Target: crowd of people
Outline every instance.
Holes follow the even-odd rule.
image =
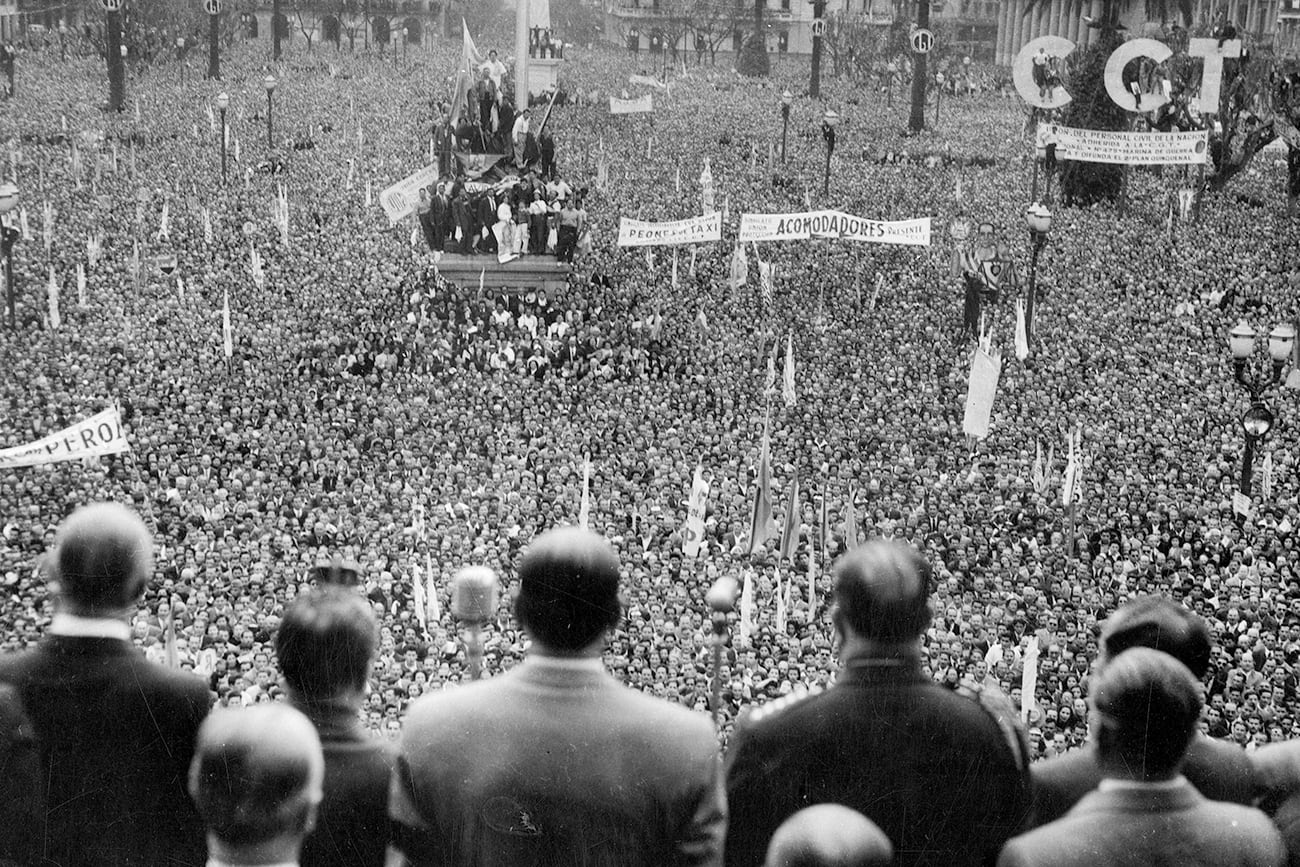
[[[1232,507],[1245,441],[1238,418],[1249,402],[1232,377],[1223,338],[1242,316],[1261,328],[1296,319],[1294,233],[1285,229],[1282,170],[1268,153],[1223,192],[1206,194],[1194,219],[1167,224],[1166,198],[1185,181],[1173,172],[1131,172],[1126,214],[1109,205],[1057,210],[1040,263],[1032,355],[1014,360],[1011,299],[986,312],[995,344],[1007,347],[988,439],[970,442],[960,428],[970,356],[946,227],[958,216],[993,223],[1022,275],[1030,261],[1023,219],[1033,172],[1020,103],[988,92],[953,101],[932,134],[900,140],[908,106],[826,80],[824,101],[844,118],[826,179],[818,101],[796,98],[783,147],[779,93],[804,90],[805,67],[794,58],[777,61],[772,79],[743,80],[720,64],[673,75],[647,115],[611,115],[605,97],[626,91],[634,60],[614,49],[567,50],[561,80],[574,98],[549,119],[569,184],[582,189],[591,244],[578,246],[568,289],[555,297],[447,284],[414,221],[391,229],[371,195],[423,165],[438,87],[460,63],[460,43],[439,42],[400,61],[291,46],[267,118],[267,41],[236,44],[216,84],[158,65],[131,79],[124,114],[104,116],[102,63],[49,50],[20,56],[15,97],[0,114],[4,177],[16,179],[28,230],[15,249],[17,330],[0,343],[6,378],[0,447],[28,443],[107,407],[120,406],[133,451],[91,462],[6,470],[0,478],[4,648],[34,643],[51,615],[36,563],[72,506],[100,498],[133,503],[156,533],[158,574],[132,627],[136,642],[159,658],[173,623],[180,666],[203,674],[222,705],[257,704],[282,695],[270,642],[286,607],[321,560],[355,560],[382,632],[364,714],[368,729],[395,737],[411,700],[464,679],[465,659],[450,609],[449,576],[464,562],[489,565],[513,588],[516,554],[540,531],[579,520],[584,461],[590,458],[590,524],[616,547],[625,570],[628,611],[607,652],[609,667],[633,687],[696,709],[708,706],[710,626],[703,594],[719,575],[751,576],[757,607],[744,641],[733,623],[720,715],[727,732],[742,709],[833,680],[836,671],[827,606],[830,564],[859,538],[900,537],[936,563],[935,618],[925,637],[925,674],[950,688],[995,683],[1025,710],[1032,755],[1046,757],[1081,746],[1099,623],[1131,596],[1161,591],[1208,620],[1216,637],[1204,729],[1247,750],[1300,736],[1300,579],[1293,564],[1300,490],[1287,390],[1270,391],[1280,421],[1259,447],[1250,515]],[[763,244],[756,253],[776,270],[772,295],[728,281],[740,215],[828,208],[879,219],[933,218],[929,249],[825,240]],[[614,245],[619,217],[667,221],[699,213],[705,158],[724,217],[723,243],[647,253]],[[769,416],[777,524],[798,477],[795,559],[780,560],[775,540],[750,555],[746,544],[760,439]],[[487,628],[486,672],[497,675],[523,659],[524,637],[503,612]],[[682,556],[687,494],[697,465],[711,482],[702,554]],[[792,338],[797,396],[788,407],[765,382],[770,357]],[[1061,506],[1066,435],[1081,432],[1081,502]],[[213,96],[230,93],[227,181]],[[290,206],[287,244],[270,213],[281,185]],[[223,357],[221,305],[228,291],[234,353]],[[1036,644],[1040,675],[1024,696],[1023,659]],[[49,281],[61,286],[60,327],[49,317]],[[415,580],[433,588],[428,610],[416,610]],[[174,273],[154,263],[174,253]]]

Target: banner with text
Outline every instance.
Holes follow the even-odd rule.
[[[439,176],[437,163],[432,163],[382,191],[380,195],[380,202],[390,221],[390,225],[395,225],[402,219],[414,213],[419,200],[419,189],[436,185]]]
[[[621,247],[665,246],[696,243],[715,242],[721,240],[721,212],[670,222],[650,222],[627,218],[620,219],[617,245]]]
[[[1208,143],[1208,131],[1160,133],[1156,132],[1124,132],[1080,129],[1054,125],[1049,130],[1057,137],[1056,154],[1059,159],[1123,165],[1202,164],[1207,161]]]
[[[653,112],[653,95],[646,95],[636,99],[622,99],[610,96],[609,101],[611,115],[641,113],[648,113]]]
[[[742,214],[739,238],[741,243],[767,241],[804,240],[811,238],[835,238],[863,242],[902,245],[930,246],[931,220],[927,218],[899,221],[879,221],[860,218],[838,211],[825,210],[787,214]]]
[[[44,438],[27,444],[0,450],[0,470],[26,466],[34,466],[130,451],[116,408],[103,411],[85,420]]]

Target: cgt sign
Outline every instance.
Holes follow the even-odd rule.
[[[1166,62],[1174,54],[1168,46],[1154,39],[1138,38],[1124,43],[1111,54],[1105,67],[1104,82],[1108,95],[1115,104],[1128,112],[1145,114],[1156,110],[1170,101],[1169,96],[1161,92],[1137,92],[1126,89],[1123,80],[1123,69],[1134,60],[1145,58],[1158,64]],[[1034,65],[1058,61],[1071,53],[1076,46],[1071,40],[1056,36],[1043,36],[1026,43],[1016,57],[1013,66],[1013,80],[1018,92],[1028,104],[1046,110],[1060,108],[1073,100],[1071,96],[1061,84],[1045,87],[1034,79]],[[1220,40],[1209,38],[1194,38],[1189,40],[1189,56],[1203,58],[1202,76],[1196,106],[1203,114],[1218,113],[1224,59],[1241,57],[1241,40]]]

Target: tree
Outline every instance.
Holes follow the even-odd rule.
[[[307,50],[311,51],[313,39],[321,20],[321,16],[312,0],[293,0],[293,10],[295,14],[299,30],[303,33],[307,43]]]
[[[728,0],[693,0],[689,8],[688,18],[690,30],[703,39],[704,48],[709,52],[711,63],[716,64],[716,55],[725,40],[737,32],[740,26],[740,7]]]
[[[754,32],[745,39],[737,64],[737,70],[740,74],[750,76],[766,76],[770,74],[770,61],[767,54],[763,16],[763,11],[766,0],[754,0]]]

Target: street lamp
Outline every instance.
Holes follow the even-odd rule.
[[[790,112],[793,99],[793,94],[787,89],[781,95],[781,110],[783,121],[783,130],[781,156],[783,165],[786,161],[788,128]]]
[[[20,236],[19,229],[11,224],[10,214],[17,207],[19,200],[19,189],[13,182],[0,183],[0,253],[3,253],[6,296],[10,329],[16,331],[16,311],[15,307],[16,291],[12,258],[14,245]]]
[[[273,74],[267,74],[263,80],[263,85],[267,94],[267,134],[268,148],[273,149],[273,145],[272,106],[273,106],[272,95],[279,83]]]
[[[823,191],[824,195],[828,194],[830,165],[836,139],[836,134],[835,130],[840,121],[840,116],[833,109],[827,109],[823,116],[822,125],[822,133],[826,146],[826,158]]]
[[[1275,415],[1262,399],[1263,393],[1279,382],[1295,345],[1296,328],[1289,324],[1281,323],[1274,327],[1267,337],[1267,349],[1271,364],[1271,372],[1263,373],[1253,365],[1247,366],[1255,352],[1257,332],[1243,320],[1229,332],[1228,341],[1235,381],[1250,394],[1251,405],[1242,418],[1242,426],[1246,438],[1240,482],[1241,493],[1250,497],[1254,453],[1259,442],[1269,433],[1275,422]]]
[[[711,639],[712,674],[711,681],[711,709],[715,724],[720,723],[721,705],[722,652],[729,639],[729,615],[735,610],[735,601],[739,588],[736,579],[730,576],[722,576],[711,586],[706,595],[706,603],[711,611],[712,634]]]
[[[221,123],[220,136],[223,186],[227,181],[227,127],[226,112],[229,105],[230,99],[227,93],[223,91],[216,96],[215,101],[219,111]]]
[[[1031,340],[1035,297],[1037,293],[1036,285],[1038,258],[1048,239],[1052,220],[1052,212],[1041,203],[1033,203],[1027,209],[1025,215],[1030,234],[1031,250],[1030,271],[1027,290],[1025,317],[1026,341]]]
[[[403,47],[402,50],[402,59],[404,63],[407,58],[407,49],[409,34],[409,28],[405,26],[401,29]]]

